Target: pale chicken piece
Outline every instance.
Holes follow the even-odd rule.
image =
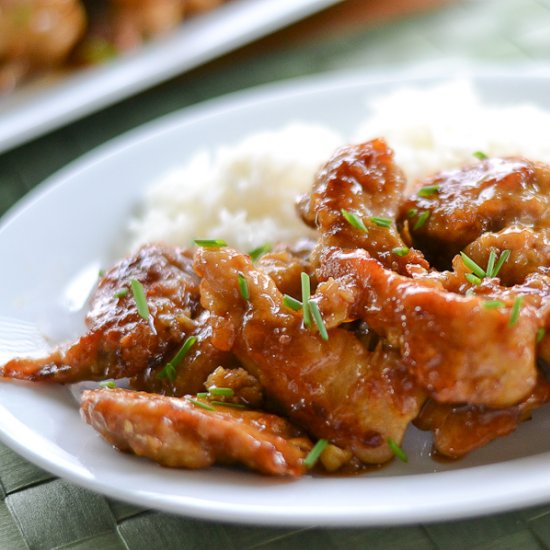
[[[100,433],[106,441],[123,451],[146,457],[164,466],[193,469],[206,468],[214,464],[241,464],[268,475],[297,477],[307,471],[303,461],[312,444],[302,432],[280,417],[262,412],[239,410],[225,406],[213,406],[205,401],[199,401],[189,396],[177,398],[119,389],[101,389],[84,391],[81,398],[81,414],[84,420]]]
[[[203,352],[202,362],[210,361],[210,367],[201,366],[196,373],[201,380],[190,381],[200,388],[209,373],[219,365],[220,352],[208,344],[209,332],[197,319],[200,313],[198,279],[192,269],[191,253],[181,249],[149,245],[143,247],[134,255],[119,262],[101,279],[92,299],[90,310],[86,318],[88,332],[73,344],[57,348],[48,356],[37,359],[14,358],[0,369],[0,374],[5,377],[34,381],[70,383],[86,380],[132,377],[150,370],[161,369],[172,360],[189,335],[197,338],[196,350],[211,351],[211,356]],[[149,313],[148,320],[140,314],[131,281],[136,281],[141,284]]]
[[[550,401],[550,384],[540,375],[533,392],[522,402],[512,407],[497,409],[490,409],[485,407],[466,404],[460,405],[451,405],[438,403],[432,400],[426,402],[414,423],[419,429],[433,431],[434,441],[434,449],[441,455],[452,458],[459,458],[499,437],[504,436],[514,431],[520,423],[531,418],[531,412]]]
[[[86,22],[84,9],[80,0],[0,0],[0,90],[10,91],[28,72],[54,67],[64,62],[77,42],[83,34]]]
[[[259,380],[267,397],[287,416],[317,438],[326,438],[333,444],[351,453],[364,463],[382,463],[394,457],[388,441],[400,442],[408,424],[416,416],[425,394],[418,389],[396,351],[380,347],[371,353],[353,333],[341,328],[328,330],[328,340],[324,340],[314,327],[309,328],[302,326],[302,314],[284,306],[283,296],[270,277],[255,267],[247,256],[227,248],[217,249],[198,249],[195,258],[195,269],[201,277],[201,303],[218,320],[219,336],[213,335],[213,342],[222,349],[231,349],[246,369]],[[250,299],[244,299],[240,293],[239,277],[245,277]]]
[[[375,139],[361,144],[345,146],[337,150],[316,175],[312,191],[299,199],[298,210],[303,220],[309,225],[318,229],[322,235],[322,245],[364,249],[390,269],[407,274],[407,264],[418,264],[429,267],[420,251],[406,247],[395,223],[395,219],[406,183],[401,169],[395,164],[393,152],[383,139]],[[359,220],[365,228],[358,227],[354,219]]]
[[[406,278],[385,268],[363,250],[344,250],[337,248],[328,248],[321,255],[321,265],[317,272],[319,281],[333,280],[355,298],[347,300],[348,312],[341,311],[340,316],[349,320],[362,319],[374,330],[402,350],[403,360],[416,380],[437,401],[451,403],[467,403],[498,407],[511,406],[525,399],[534,388],[536,377],[536,336],[541,323],[536,304],[527,297],[522,301],[510,294],[500,296],[501,308],[488,303],[492,297],[464,296],[439,288],[439,281]]]

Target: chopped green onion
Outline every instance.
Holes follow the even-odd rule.
[[[505,303],[499,300],[488,300],[483,303],[483,307],[487,308],[488,309],[496,309],[501,308],[505,306]]]
[[[167,363],[162,369],[162,370],[157,373],[156,378],[159,380],[166,378],[173,382],[176,378],[177,377],[177,373],[176,369],[172,363]]]
[[[290,309],[294,311],[298,311],[303,308],[302,307],[302,302],[296,299],[289,295],[285,294],[283,298],[283,304]]]
[[[522,303],[523,299],[523,296],[517,296],[513,304],[511,313],[509,321],[509,326],[512,327],[518,322]]]
[[[536,342],[537,344],[541,342],[545,336],[546,332],[546,328],[542,327],[538,329],[536,335]]]
[[[251,258],[253,262],[257,261],[261,256],[271,251],[273,246],[269,243],[267,243],[263,245],[256,248],[252,250],[248,253]]]
[[[309,301],[311,293],[310,282],[310,278],[307,273],[303,272],[301,274],[302,305],[303,315],[303,322],[304,326],[309,327],[311,326],[311,315],[309,305]]]
[[[360,218],[355,214],[344,209],[341,209],[341,212],[346,221],[353,227],[361,231],[366,233],[368,232],[367,228],[361,218]]]
[[[371,217],[370,220],[371,222],[380,227],[387,228],[391,227],[393,221],[389,218],[381,217]]]
[[[407,463],[408,461],[408,457],[404,450],[391,438],[387,438],[387,443],[390,449],[397,458],[403,462]]]
[[[415,207],[411,208],[407,211],[407,215],[409,218],[416,217],[418,213],[418,212],[417,208],[413,208]]]
[[[486,272],[474,261],[470,258],[463,252],[460,252],[464,265],[469,269],[476,275],[481,278],[483,278],[486,276]]]
[[[318,329],[320,335],[323,340],[327,341],[329,338],[326,327],[323,320],[317,303],[310,299],[308,303],[312,314],[313,318]]]
[[[494,250],[495,249],[491,249],[488,260],[486,271],[486,275],[488,278],[492,278],[494,270],[496,258],[496,254]]]
[[[246,409],[245,405],[241,404],[242,403],[225,402],[221,401],[211,400],[210,403],[214,405],[230,407],[240,409]]]
[[[191,336],[186,339],[181,347],[171,361],[167,363],[163,369],[157,374],[157,379],[167,378],[172,381],[176,380],[177,374],[176,368],[181,362],[187,354],[192,346],[197,342],[197,336]]]
[[[232,388],[212,386],[208,388],[208,393],[212,395],[217,396],[231,397],[234,395],[234,391]]]
[[[488,157],[484,152],[480,151],[475,151],[475,152],[471,154],[476,158],[480,160],[486,160]]]
[[[104,380],[106,381],[101,381],[99,384],[100,387],[105,388],[113,389],[118,387],[117,386],[116,383],[112,380]]]
[[[430,185],[422,187],[418,192],[418,196],[423,197],[429,197],[439,192],[440,185],[438,184],[432,184],[434,185]]]
[[[206,398],[210,395],[209,394],[208,392],[201,392],[196,394],[196,397],[201,398]]]
[[[492,277],[496,277],[500,271],[503,265],[508,259],[510,257],[511,251],[507,249],[503,251],[502,251],[498,261],[497,262],[493,270],[491,275]]]
[[[304,465],[309,469],[313,468],[316,463],[328,444],[328,440],[324,439],[319,439],[314,446],[310,451],[304,460]]]
[[[430,216],[430,211],[424,211],[418,216],[417,220],[413,226],[413,230],[417,230],[424,226],[426,222]]]
[[[239,271],[238,276],[238,281],[239,289],[240,293],[243,298],[243,299],[249,301],[250,297],[249,291],[246,279],[243,273]]]
[[[193,404],[206,410],[213,411],[215,411],[215,408],[206,403],[187,397],[188,401],[189,401]]]
[[[105,276],[106,272],[104,269],[100,269],[98,272],[98,277],[103,278]]]
[[[476,285],[480,285],[481,283],[481,279],[472,273],[466,273],[465,275],[465,279],[470,283]]]
[[[143,286],[137,279],[132,279],[130,282],[134,298],[138,311],[139,315],[145,320],[149,320],[150,314]]]
[[[405,246],[400,246],[402,247],[396,247],[392,249],[392,253],[398,256],[402,257],[406,256],[409,252],[410,251],[409,247]]]
[[[218,239],[195,239],[194,242],[197,246],[206,247],[211,247],[216,248],[223,247],[227,246],[227,244],[224,240]]]
[[[128,293],[129,292],[128,288],[121,288],[114,293],[114,297],[116,298],[120,298],[125,297]]]

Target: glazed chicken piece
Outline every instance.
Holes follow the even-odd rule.
[[[386,269],[363,250],[348,251],[336,248],[328,248],[321,254],[321,265],[317,272],[319,281],[332,281],[348,298],[341,302],[340,319],[362,319],[372,329],[402,350],[403,360],[416,380],[437,401],[449,403],[468,403],[493,407],[506,407],[521,402],[533,389],[536,378],[536,336],[541,323],[536,306],[539,302],[536,295],[532,302],[528,295],[517,307],[512,294],[499,296],[503,307],[486,307],[487,299],[476,295],[464,296],[443,289],[437,281],[407,278]],[[324,311],[324,299],[319,299],[320,309]],[[317,292],[322,293],[324,288],[320,285]]]
[[[218,366],[220,353],[205,342],[209,335],[208,328],[204,329],[195,320],[200,311],[198,279],[192,269],[191,253],[181,249],[150,245],[140,249],[135,255],[121,261],[101,279],[91,302],[91,307],[86,319],[88,332],[73,344],[54,350],[49,356],[38,359],[15,359],[7,363],[0,371],[3,377],[35,381],[70,383],[86,380],[132,377],[142,372],[164,367],[175,355],[188,335],[195,335],[199,341],[195,350],[212,350],[210,368],[200,367],[197,384],[200,388],[210,372]],[[130,288],[132,280],[139,281],[143,287],[149,312],[148,321],[140,315],[133,292]]]
[[[66,60],[72,49],[83,34],[86,21],[84,10],[80,0],[0,0],[0,91],[9,91],[30,71],[40,70],[57,66]]]
[[[399,443],[408,424],[417,414],[424,397],[409,375],[397,352],[380,346],[371,353],[352,332],[341,328],[328,330],[328,340],[324,340],[315,329],[302,326],[302,312],[296,312],[284,305],[283,296],[269,276],[254,267],[247,256],[227,248],[218,249],[206,248],[198,250],[195,256],[195,269],[201,277],[201,302],[211,313],[216,324],[212,342],[222,350],[232,350],[245,368],[259,380],[267,397],[276,404],[281,412],[317,438],[327,438],[332,444],[352,453],[364,463],[382,463],[392,458],[393,454],[388,444],[388,438]],[[239,273],[246,281],[250,299],[245,300],[239,292]]]
[[[498,276],[503,285],[510,286],[523,283],[527,276],[544,268],[550,268],[550,228],[544,228],[537,230],[524,226],[513,225],[495,233],[488,232],[483,234],[465,248],[465,253],[480,266],[486,266],[492,249],[499,258],[504,250],[510,250],[510,256],[499,271]]]
[[[413,249],[408,250],[397,230],[395,219],[406,183],[403,173],[394,163],[393,152],[382,139],[376,139],[362,144],[346,146],[339,149],[320,170],[316,176],[312,192],[301,197],[298,203],[298,210],[305,223],[318,229],[323,236],[322,245],[352,248],[363,248],[390,269],[406,274],[407,264],[419,264],[428,267],[421,252]],[[357,217],[364,225],[364,229],[358,228],[347,220],[345,212]]]
[[[399,216],[400,225],[407,225],[415,245],[425,252],[429,260],[439,268],[446,268],[454,256],[486,232],[497,232],[512,225],[519,224],[541,228],[549,228],[550,216],[550,170],[548,166],[522,159],[506,158],[492,158],[462,169],[442,172],[418,184],[418,191],[402,204]]]
[[[123,451],[146,457],[164,466],[194,469],[205,468],[215,464],[241,464],[268,475],[297,477],[307,471],[303,461],[311,447],[311,442],[297,429],[284,419],[262,412],[241,410],[223,406],[214,406],[190,397],[176,398],[120,389],[101,389],[84,391],[81,400],[81,414],[84,420],[100,433],[106,441]]]
[[[438,403],[432,400],[426,402],[414,423],[419,429],[433,431],[434,439],[434,449],[441,455],[452,458],[459,458],[499,437],[504,436],[515,430],[520,423],[531,418],[531,412],[550,401],[550,384],[540,375],[534,390],[524,401],[512,407],[499,409],[489,409],[485,407],[472,405],[451,405]]]
[[[204,385],[207,390],[214,388],[224,388],[232,390],[233,394],[227,397],[221,396],[214,397],[217,400],[238,404],[243,404],[252,408],[260,408],[263,403],[263,389],[258,380],[244,369],[240,368],[226,369],[228,368],[218,367],[208,377]]]

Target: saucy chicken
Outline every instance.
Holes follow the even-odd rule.
[[[550,385],[543,368],[550,359],[550,322],[549,167],[521,158],[491,158],[417,182],[411,195],[405,196],[406,180],[384,139],[342,147],[319,170],[309,192],[297,200],[298,215],[319,233],[317,240],[278,244],[249,255],[219,241],[199,241],[193,251],[150,243],[118,263],[99,280],[86,320],[88,332],[74,343],[59,347],[42,359],[15,358],[1,368],[2,377],[44,383],[72,383],[84,380],[104,381],[107,387],[83,392],[81,402],[81,416],[113,446],[171,467],[202,468],[215,464],[240,464],[264,474],[297,477],[310,470],[353,473],[397,458],[408,460],[401,443],[410,424],[433,433],[434,452],[455,459],[511,432],[550,400]]]

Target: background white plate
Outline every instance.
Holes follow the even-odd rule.
[[[342,0],[232,0],[215,10],[184,21],[179,29],[109,63],[65,76],[48,76],[23,86],[12,94],[0,100],[0,152],[33,138],[176,75],[193,68]]]
[[[68,388],[0,382],[0,438],[13,449],[45,469],[101,493],[141,505],[209,519],[268,524],[373,525],[448,519],[493,512],[550,500],[550,410],[540,410],[516,432],[454,463],[436,463],[429,458],[430,438],[412,428],[403,444],[411,459],[407,465],[395,461],[389,467],[357,478],[305,477],[297,481],[269,479],[252,473],[221,469],[193,472],[163,469],[147,461],[115,452],[79,419],[77,406]],[[75,336],[82,330],[83,301],[101,266],[109,265],[124,237],[124,227],[144,188],[161,173],[185,161],[196,149],[231,142],[253,131],[276,128],[295,120],[326,123],[347,134],[365,113],[365,99],[405,84],[428,85],[444,78],[440,76],[410,77],[403,75],[368,77],[340,74],[293,81],[236,94],[161,119],[112,142],[67,167],[26,198],[5,217],[0,229],[0,257],[2,261],[2,284],[0,288],[0,361],[39,344],[41,334],[54,341]],[[487,101],[507,103],[528,100],[550,109],[550,74],[483,71],[472,77],[477,89]]]

